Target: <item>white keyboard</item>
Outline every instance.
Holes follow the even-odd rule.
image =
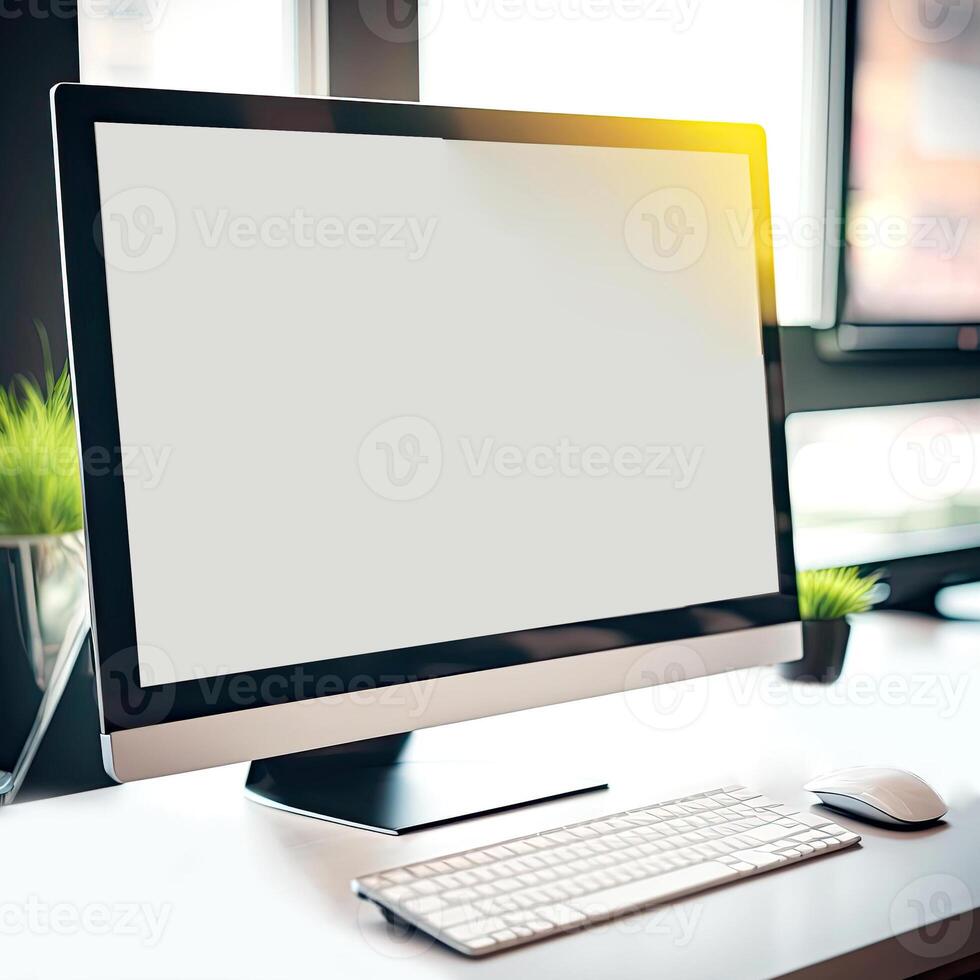
[[[730,786],[358,878],[351,883],[355,894],[380,906],[387,919],[411,924],[465,955],[481,956],[602,921],[717,885],[848,847],[861,839],[822,815],[799,812],[741,786]]]

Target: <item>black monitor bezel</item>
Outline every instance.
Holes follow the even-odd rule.
[[[152,90],[63,84],[52,91],[73,386],[81,457],[96,447],[107,447],[117,460],[120,445],[104,262],[94,234],[100,209],[94,126],[98,122],[376,134],[455,139],[694,150],[745,155],[749,160],[768,393],[779,592],[683,608],[317,661],[224,676],[219,684],[192,680],[140,689],[137,638],[123,476],[110,466],[82,474],[93,624],[103,729],[105,733],[318,697],[626,647],[799,621],[785,438],[781,359],[775,312],[772,253],[764,233],[770,218],[765,133],[758,126],[454,108],[398,103]]]

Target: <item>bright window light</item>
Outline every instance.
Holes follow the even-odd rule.
[[[767,129],[780,323],[813,325],[819,318],[825,211],[825,144],[812,136],[813,65],[818,56],[811,0],[426,0],[422,0],[420,14],[420,81],[422,102],[438,104],[758,123]]]
[[[78,7],[81,80],[85,83],[250,93],[291,94],[297,92],[297,81],[294,0],[128,0],[124,2],[97,2],[81,0]]]

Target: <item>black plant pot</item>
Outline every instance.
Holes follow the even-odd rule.
[[[843,668],[850,631],[850,625],[844,618],[840,619],[802,622],[804,655],[801,660],[779,665],[780,672],[786,679],[815,683],[830,684],[839,679]]]

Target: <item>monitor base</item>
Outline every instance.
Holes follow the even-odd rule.
[[[508,763],[459,760],[431,760],[409,758],[410,735],[397,735],[252,762],[246,782],[246,796],[258,803],[290,812],[395,836],[427,827],[584,792],[608,788],[607,782],[586,779],[582,773],[564,772],[550,763],[540,766],[522,759]]]

